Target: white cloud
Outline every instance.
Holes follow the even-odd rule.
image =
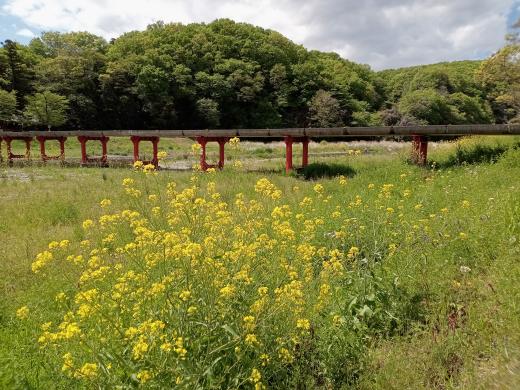
[[[30,30],[26,28],[25,28],[18,30],[16,33],[16,35],[30,38],[34,38],[36,35]]]
[[[490,53],[502,46],[507,24],[507,15],[517,0],[278,0],[150,0],[146,1],[112,0],[7,0],[2,11],[21,18],[26,25],[38,30],[89,31],[103,36],[108,39],[130,30],[145,28],[147,24],[160,20],[167,22],[209,22],[217,18],[229,18],[277,30],[291,39],[312,49],[335,51],[352,60],[370,64],[376,69],[447,60],[475,58],[485,53]]]

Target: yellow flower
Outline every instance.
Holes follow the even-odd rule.
[[[133,165],[134,168],[137,169],[137,170],[142,168],[144,164],[143,162],[138,160],[139,161],[135,161]]]
[[[152,377],[152,375],[150,371],[148,370],[144,370],[142,371],[138,372],[136,376],[140,383],[143,384],[149,381]]]
[[[253,367],[251,374],[249,378],[251,382],[256,383],[260,381],[262,377],[260,372],[258,369],[254,368]]]
[[[245,343],[250,346],[255,346],[253,345],[258,344],[258,340],[255,334],[247,334],[245,337]]]
[[[82,225],[83,229],[87,230],[91,228],[92,226],[93,228],[94,222],[92,220],[88,219],[86,220],[82,223]]]
[[[297,328],[302,330],[306,331],[310,330],[310,323],[308,319],[298,319],[297,322]]]
[[[264,287],[259,287],[258,289],[258,293],[260,296],[264,296],[267,295],[268,291],[268,287],[262,286]]]
[[[354,246],[350,248],[347,254],[348,259],[349,258],[354,258],[358,253],[359,255],[360,249],[357,247]]]
[[[192,143],[191,150],[192,148],[192,153],[196,155],[197,154],[199,153],[201,149],[201,145],[198,143],[194,143],[193,145]]]
[[[58,293],[55,297],[55,300],[59,302],[64,301],[67,297],[65,293],[63,292]]]
[[[158,160],[162,160],[166,158],[168,155],[168,153],[164,151],[160,151],[157,155]]]
[[[123,186],[127,187],[132,185],[134,184],[134,180],[130,178],[124,178],[122,182]]]
[[[138,340],[134,345],[132,351],[132,355],[135,360],[141,359],[145,354],[148,351],[149,347],[148,343],[145,340],[143,336],[140,336]]]
[[[104,199],[100,201],[100,206],[103,208],[105,208],[111,205],[112,203],[110,199]]]
[[[69,372],[74,368],[74,364],[72,354],[69,352],[63,355],[63,357],[64,363],[63,361],[62,370],[64,372]]]
[[[233,286],[228,284],[224,287],[220,289],[220,296],[224,298],[229,298],[233,296],[235,292],[236,288]]]
[[[243,325],[246,330],[249,331],[253,331],[255,327],[255,317],[250,315],[243,317],[243,319],[244,325]]]
[[[198,309],[196,306],[190,306],[187,310],[188,315],[191,315],[196,313]]]
[[[389,208],[386,208],[387,213],[391,214],[392,212],[393,214],[394,210],[392,207],[387,207]]]
[[[290,353],[288,349],[284,348],[280,348],[279,353],[279,358],[285,363],[292,363],[294,360],[294,358],[292,354]]]
[[[340,175],[342,176],[339,176],[339,184],[341,185],[345,185],[347,184],[347,180],[345,176],[344,175]]]
[[[230,139],[229,142],[232,147],[237,147],[240,143],[240,139],[238,137],[234,137]]]
[[[318,183],[319,184],[316,184],[313,188],[315,192],[319,194],[323,194],[324,190],[324,189],[323,185],[322,185]]]
[[[59,242],[55,241],[53,241],[48,244],[48,249],[50,249],[51,250],[59,247]]]
[[[167,343],[163,343],[160,347],[161,350],[165,352],[170,352],[173,348],[173,344],[166,342]]]
[[[96,363],[85,363],[75,374],[76,379],[77,378],[81,378],[92,379],[96,377],[97,373],[98,367]]]
[[[463,208],[469,208],[470,206],[470,202],[467,200],[463,200],[461,204]]]
[[[191,292],[188,290],[184,290],[179,294],[179,298],[183,301],[187,301],[190,297],[191,296]]]
[[[16,312],[16,316],[20,319],[27,319],[29,314],[29,310],[27,306],[22,306],[24,307],[20,307]]]
[[[53,256],[51,252],[47,251],[46,251],[39,253],[36,257],[35,261],[32,263],[31,268],[34,273],[37,273],[44,267],[53,260]]]
[[[467,233],[461,232],[459,233],[459,237],[462,241],[463,240],[467,239],[468,236]]]

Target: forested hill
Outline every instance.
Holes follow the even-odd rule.
[[[9,41],[4,42],[0,51],[0,121],[3,127],[21,126],[38,127],[105,129],[186,128],[259,128],[427,123],[480,123],[508,121],[519,113],[514,102],[497,99],[507,93],[507,85],[492,77],[499,73],[489,65],[469,61],[374,72],[369,67],[346,60],[335,54],[307,50],[274,31],[224,19],[207,24],[173,24],[155,23],[143,31],[129,32],[110,42],[87,32],[62,33],[48,32],[24,45]]]

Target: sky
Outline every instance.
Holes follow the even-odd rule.
[[[338,52],[342,57],[358,62],[368,64],[375,70],[446,61],[485,58],[504,45],[504,37],[510,27],[520,16],[520,0],[233,0],[0,0],[0,41],[8,39],[26,43],[43,31],[88,31],[102,36],[107,39],[115,38],[125,32],[145,28],[149,24],[157,21],[189,23],[194,22],[209,22],[218,18],[227,18],[279,31],[293,41],[310,49]]]

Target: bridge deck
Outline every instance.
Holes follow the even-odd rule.
[[[192,137],[239,137],[243,138],[266,137],[283,137],[287,136],[300,137],[345,137],[368,136],[401,136],[424,135],[451,135],[455,136],[475,134],[483,135],[520,134],[520,124],[497,124],[491,125],[442,125],[408,126],[364,127],[318,128],[259,129],[237,129],[227,130],[211,129],[189,130],[79,130],[57,131],[16,131],[0,130],[0,137],[6,137],[27,136],[31,137],[42,136],[48,137],[57,136],[63,137],[76,136],[99,136],[122,137],[133,136],[171,138]]]

